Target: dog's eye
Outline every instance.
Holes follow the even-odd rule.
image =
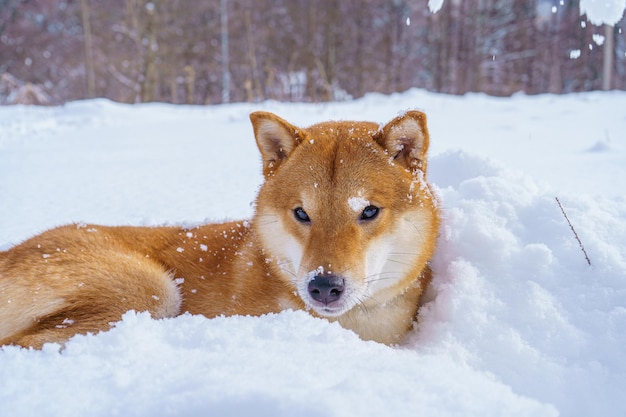
[[[293,210],[295,218],[300,222],[305,223],[310,223],[310,219],[308,215],[304,210],[303,208],[299,207],[297,207],[297,208]]]
[[[364,221],[372,220],[378,216],[380,209],[377,207],[372,205],[368,205],[362,212],[360,218],[360,220],[366,220]]]

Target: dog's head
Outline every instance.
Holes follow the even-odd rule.
[[[419,277],[433,253],[438,227],[438,213],[436,201],[426,180],[427,153],[429,141],[425,114],[410,110],[383,126],[368,122],[324,122],[305,129],[296,127],[271,113],[257,112],[251,115],[256,140],[263,159],[263,172],[266,180],[259,193],[253,225],[275,274],[301,298],[307,308],[321,316],[338,317],[357,306],[381,305],[413,286],[420,285]]]

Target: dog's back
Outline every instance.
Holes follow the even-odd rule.
[[[39,347],[46,341],[62,341],[77,333],[96,332],[119,320],[122,314],[128,310],[149,311],[155,318],[178,315],[181,302],[180,294],[170,272],[161,265],[143,254],[137,246],[133,247],[127,245],[114,228],[70,225],[48,231],[1,254],[0,275],[0,311],[2,318],[0,325],[0,344],[13,343],[22,345]]]

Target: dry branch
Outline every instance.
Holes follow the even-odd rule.
[[[583,245],[576,231],[566,213],[564,208],[561,203],[558,197],[555,197],[555,198],[560,209],[571,229],[583,253],[588,264],[591,265],[591,262]]]

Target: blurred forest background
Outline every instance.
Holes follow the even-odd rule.
[[[360,97],[368,92],[392,93],[414,87],[452,94],[479,92],[501,96],[514,94],[563,93],[601,89],[626,89],[626,38],[623,32],[624,18],[615,26],[596,27],[580,16],[578,0],[446,0],[439,11],[432,15],[425,0],[171,0],[0,0],[0,103],[28,102],[42,104],[56,104],[83,98],[104,97],[128,103],[156,101],[197,104],[274,99],[284,101],[327,101]]]

